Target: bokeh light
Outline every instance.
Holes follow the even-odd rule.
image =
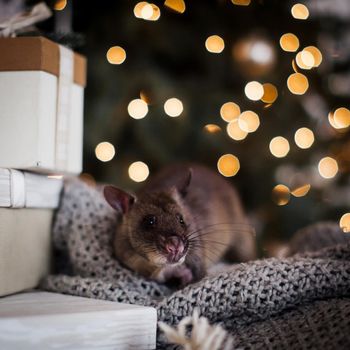
[[[336,129],[342,129],[335,123],[334,118],[334,111],[333,113],[332,111],[328,113],[328,120],[331,126]]]
[[[309,86],[308,80],[306,76],[300,73],[293,73],[288,77],[287,84],[288,88],[293,94],[300,95],[304,94],[307,90],[308,90]]]
[[[121,64],[125,61],[126,57],[126,52],[122,47],[118,46],[112,46],[107,52],[106,56],[109,63],[114,64]]]
[[[308,128],[304,127],[303,127],[301,128],[300,128],[295,132],[294,139],[297,146],[302,149],[307,149],[311,147],[314,142],[314,135],[313,131]]]
[[[338,172],[338,164],[336,160],[330,157],[324,157],[319,161],[318,168],[319,174],[324,178],[329,179],[335,177]]]
[[[341,108],[336,109],[333,115],[334,124],[336,125],[338,129],[346,128],[350,126],[350,112],[347,108],[343,107],[339,107]]]
[[[239,116],[238,120],[238,124],[241,130],[246,131],[244,132],[250,133],[255,132],[258,128],[260,124],[260,120],[258,115],[255,112],[247,110],[249,111],[245,111]]]
[[[141,12],[143,7],[149,3],[145,1],[143,1],[138,3],[137,3],[134,8],[134,13],[135,17],[140,18],[142,18],[142,16]]]
[[[102,142],[98,144],[95,149],[95,154],[97,158],[98,159],[103,162],[107,162],[113,159],[115,155],[115,149],[113,145],[111,143],[107,142]]]
[[[54,8],[56,11],[60,11],[64,10],[67,4],[67,0],[56,0],[54,4]]]
[[[185,1],[183,0],[166,0],[164,3],[165,6],[174,11],[180,13],[184,13],[186,9]]]
[[[153,11],[154,12],[152,4],[151,4],[148,3],[143,6],[142,5],[141,12],[141,18],[145,19],[146,20],[150,20],[153,15]]]
[[[205,46],[208,51],[212,53],[221,53],[224,49],[225,45],[224,41],[220,36],[216,35],[212,35],[207,38],[205,42]]]
[[[313,54],[310,52],[305,50],[301,50],[296,56],[296,64],[302,69],[308,70],[313,68],[315,65],[315,60]]]
[[[220,126],[219,126],[215,124],[208,124],[204,126],[204,130],[208,132],[209,133],[216,133],[221,131],[221,130]]]
[[[298,50],[299,46],[299,40],[297,36],[291,33],[285,33],[287,34],[283,34],[280,39],[280,45],[283,50],[289,52],[294,52]]]
[[[218,159],[217,166],[218,170],[223,176],[228,177],[230,177],[235,176],[238,172],[240,168],[240,164],[239,159],[235,156],[231,154],[226,154],[222,156]]]
[[[148,178],[149,174],[149,170],[148,165],[141,161],[136,161],[129,166],[128,171],[128,172],[130,179],[136,182],[142,182],[146,180]]]
[[[228,136],[234,140],[239,141],[245,139],[248,134],[248,133],[240,128],[238,121],[238,119],[234,119],[233,121],[229,122],[229,124],[227,126],[227,132]]]
[[[234,5],[245,6],[246,6],[250,5],[251,1],[252,0],[231,0]]]
[[[273,84],[269,83],[264,83],[263,86],[264,93],[261,99],[263,102],[268,103],[274,103],[278,96],[278,92],[276,87]]]
[[[350,213],[345,213],[341,218],[339,222],[339,225],[343,232],[345,233],[349,233],[350,231]]]
[[[164,110],[167,115],[171,117],[178,117],[183,111],[183,105],[181,101],[179,99],[175,98],[169,98],[164,104]]]
[[[291,13],[294,18],[297,19],[304,20],[308,18],[309,16],[309,11],[307,7],[303,4],[298,3],[294,5],[293,5],[291,9]]]
[[[87,173],[82,173],[79,175],[79,179],[83,181],[83,182],[89,186],[94,187],[96,187],[96,181],[94,177],[91,174]]]
[[[223,104],[220,109],[220,113],[221,117],[224,121],[229,122],[235,119],[239,116],[241,112],[240,108],[236,103],[232,102],[227,102]]]
[[[147,115],[148,111],[148,106],[146,102],[141,99],[133,99],[129,104],[127,108],[130,116],[135,119],[141,119],[145,117]]]
[[[311,189],[311,185],[309,184],[304,184],[306,185],[299,186],[292,190],[291,193],[294,197],[302,197],[306,195],[310,190]]]
[[[160,9],[157,5],[153,4],[151,4],[153,10],[153,14],[152,15],[149,19],[151,21],[157,21],[160,17],[161,13]]]
[[[284,185],[280,184],[274,187],[272,191],[272,198],[275,203],[280,206],[287,205],[290,199],[290,191],[288,187]]]
[[[288,140],[286,138],[280,136],[274,137],[270,142],[269,147],[271,154],[278,158],[282,158],[286,156],[289,153],[290,147]]]
[[[323,58],[322,59],[322,54],[318,48],[314,46],[308,46],[303,49],[304,52],[308,52],[312,54],[314,59],[314,67],[318,67],[321,63]]]
[[[245,94],[250,100],[257,101],[261,99],[263,97],[264,93],[264,89],[262,84],[256,81],[252,81],[248,83],[247,83],[244,90]]]
[[[249,56],[252,61],[257,64],[262,65],[266,65],[270,64],[274,61],[275,57],[274,49],[273,48],[270,43],[270,42],[263,40],[255,40],[250,43]]]

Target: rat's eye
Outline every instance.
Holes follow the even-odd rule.
[[[176,215],[179,222],[182,226],[185,226],[185,222],[182,216],[183,215],[178,214]]]
[[[142,225],[147,228],[151,228],[155,226],[157,222],[156,216],[152,215],[148,215],[144,217],[142,221]]]

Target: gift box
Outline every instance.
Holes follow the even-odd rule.
[[[0,38],[0,167],[23,169],[34,171],[56,173],[69,173],[76,174],[81,172],[82,166],[83,108],[83,100],[86,75],[86,61],[84,57],[43,37],[20,37],[16,38]]]
[[[42,175],[28,173],[10,169],[0,169],[0,296],[9,294],[35,287],[44,276],[49,272],[51,256],[51,223],[53,215],[53,211],[59,204],[60,193],[62,188],[62,180]]]

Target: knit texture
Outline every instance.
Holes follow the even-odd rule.
[[[195,308],[212,323],[219,323],[233,334],[237,342],[237,346],[242,348],[291,349],[307,348],[312,349],[348,349],[350,342],[350,299],[345,297],[350,297],[350,245],[348,237],[341,232],[338,225],[329,223],[321,224],[304,229],[297,234],[298,244],[302,244],[302,236],[306,237],[312,251],[312,240],[318,243],[316,251],[305,252],[283,259],[274,258],[233,265],[181,290],[174,291],[153,281],[148,280],[125,268],[113,257],[112,240],[117,224],[117,215],[105,201],[100,191],[77,181],[66,182],[59,210],[57,211],[53,227],[53,242],[56,252],[56,274],[48,276],[42,283],[42,288],[51,291],[81,296],[156,307],[158,314],[158,319],[170,325],[176,324],[184,317],[192,314]],[[164,338],[160,335],[158,339],[158,348],[172,348],[164,343]],[[324,235],[333,235],[330,241],[325,239],[328,246],[320,245],[320,239]],[[290,252],[295,253],[297,244],[292,242]]]

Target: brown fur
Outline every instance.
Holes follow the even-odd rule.
[[[231,184],[218,174],[203,166],[191,164],[181,164],[167,167],[150,179],[137,194],[135,202],[125,212],[115,238],[115,252],[117,257],[129,267],[142,275],[156,279],[163,282],[174,277],[179,277],[181,283],[185,284],[202,278],[210,266],[222,259],[224,255],[233,257],[238,261],[246,261],[255,258],[255,245],[254,232],[247,221],[238,196]],[[159,249],[162,239],[174,235],[181,238],[189,245],[184,262],[180,264],[169,265]],[[157,224],[149,230],[144,228],[142,224],[143,218],[150,214],[154,215],[157,219]],[[181,225],[179,221],[179,213],[183,218],[185,225]]]

